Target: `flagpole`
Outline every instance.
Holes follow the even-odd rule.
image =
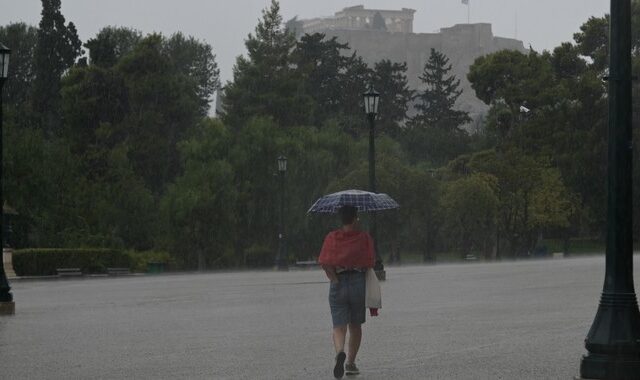
[[[467,1],[467,23],[470,24],[470,1]]]

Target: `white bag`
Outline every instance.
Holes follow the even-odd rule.
[[[365,277],[366,281],[365,302],[365,307],[370,308],[381,308],[381,290],[379,282],[374,270],[370,267],[366,272]]]

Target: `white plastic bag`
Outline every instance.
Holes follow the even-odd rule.
[[[370,308],[374,308],[376,309],[381,308],[381,290],[379,282],[374,270],[372,268],[368,268],[365,275],[366,280],[365,303],[365,307]]]

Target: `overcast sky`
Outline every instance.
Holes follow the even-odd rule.
[[[263,9],[270,4],[269,0],[62,0],[62,11],[66,19],[74,22],[83,41],[92,37],[103,27],[109,25],[133,27],[146,33],[155,31],[170,34],[179,31],[206,41],[212,45],[224,81],[231,79],[233,65],[237,56],[245,52],[243,43],[248,33],[252,32]],[[470,0],[470,22],[492,23],[494,35],[522,39],[527,48],[530,43],[535,50],[552,49],[562,42],[570,40],[581,24],[591,16],[601,16],[608,12],[610,3],[606,0]],[[281,10],[285,20],[293,17],[306,18],[331,15],[345,7],[363,4],[366,8],[386,9],[415,8],[414,32],[435,32],[442,28],[467,21],[467,8],[458,0],[357,0],[351,1],[329,0],[280,0]],[[37,26],[40,18],[41,4],[40,0],[0,0],[0,25],[21,21]]]

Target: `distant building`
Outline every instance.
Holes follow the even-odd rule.
[[[489,107],[477,98],[467,79],[469,68],[476,58],[494,52],[506,49],[527,52],[521,40],[493,36],[491,23],[459,24],[441,30],[437,33],[413,33],[413,16],[416,10],[404,8],[400,10],[387,10],[365,9],[362,5],[346,8],[329,17],[288,21],[288,25],[299,37],[304,34],[323,33],[330,37],[336,36],[341,42],[345,42],[371,66],[382,59],[388,59],[395,62],[407,62],[407,75],[410,87],[416,89],[423,87],[419,78],[429,57],[431,47],[448,56],[452,67],[451,73],[461,80],[462,93],[456,105],[458,109],[469,112],[471,117],[477,122]]]
[[[344,8],[342,11],[336,12],[334,16],[330,17],[317,18],[305,20],[301,20],[302,24],[302,32],[310,34],[318,32],[324,32],[328,30],[362,30],[379,29],[394,33],[413,33],[413,15],[416,10],[405,8],[398,10],[387,10],[365,9],[363,5],[356,6]],[[374,21],[377,17],[381,17],[384,21],[384,27],[381,25],[374,25]]]

